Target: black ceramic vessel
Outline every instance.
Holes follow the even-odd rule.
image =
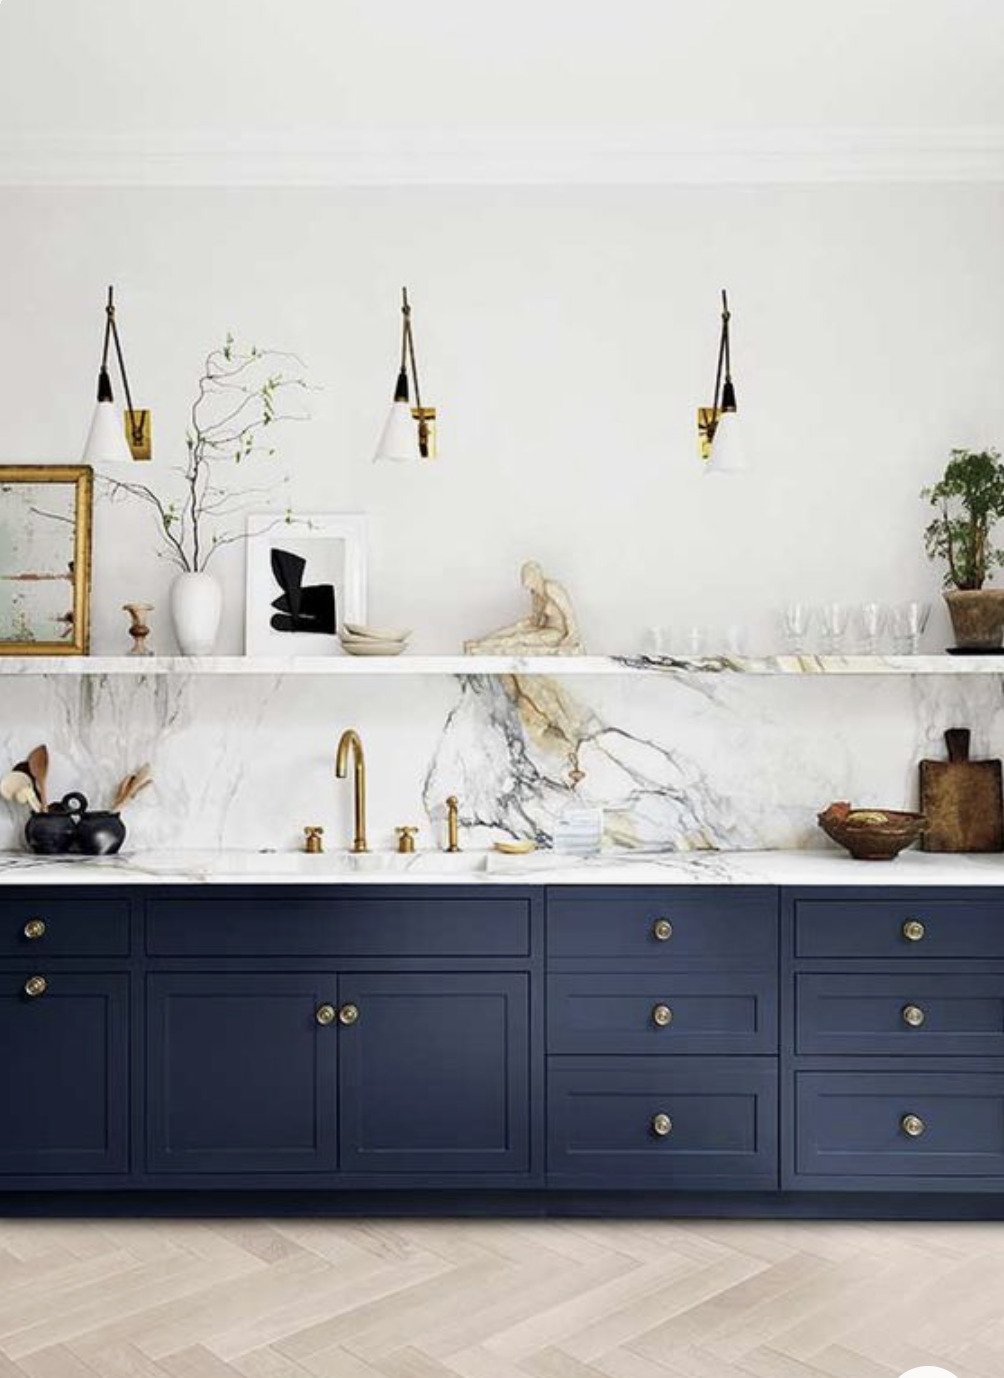
[[[80,818],[76,826],[75,849],[84,855],[110,855],[119,852],[126,835],[126,829],[119,814],[106,811],[85,812]]]

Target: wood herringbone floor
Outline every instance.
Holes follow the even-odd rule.
[[[1004,1370],[1004,1225],[911,1224],[491,1222],[80,1222],[0,1221],[0,1378],[473,1378],[892,1378],[921,1363],[941,1365],[963,1378],[1000,1378]]]

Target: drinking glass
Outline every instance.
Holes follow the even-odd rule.
[[[850,610],[847,605],[837,602],[821,604],[819,612],[824,651],[830,654],[839,654],[843,652],[845,639],[850,621]]]
[[[887,611],[884,605],[878,602],[866,602],[859,605],[857,611],[857,619],[860,632],[861,652],[866,655],[876,655],[880,648],[880,639],[887,623]]]
[[[707,652],[708,637],[706,628],[702,625],[692,625],[680,629],[674,637],[673,654],[677,655],[684,659],[695,659],[704,656]]]
[[[919,644],[927,625],[931,610],[930,603],[919,601],[909,601],[895,606],[892,611],[894,646],[897,653],[915,655],[919,654]]]
[[[808,634],[812,619],[812,608],[808,603],[794,602],[786,605],[781,612],[781,622],[787,649],[792,654],[801,654],[806,651]]]

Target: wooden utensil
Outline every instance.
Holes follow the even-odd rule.
[[[1002,765],[1000,760],[973,761],[969,759],[970,735],[969,729],[950,729],[944,733],[948,755],[948,761],[923,760],[920,764],[921,812],[928,818],[928,827],[922,838],[922,849],[929,852],[998,852],[1004,850],[1004,798],[1002,794]]]
[[[15,769],[4,776],[0,782],[0,796],[9,801],[25,805],[35,814],[42,811],[31,776],[26,772],[19,769]]]
[[[111,807],[111,812],[118,812],[140,792],[153,782],[150,768],[148,764],[144,764],[135,772],[125,777],[118,786]]]
[[[37,795],[43,811],[48,807],[47,792],[47,778],[49,766],[49,756],[46,744],[41,744],[32,750],[28,755],[27,762],[34,782]]]

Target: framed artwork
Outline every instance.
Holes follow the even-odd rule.
[[[366,518],[358,514],[311,514],[260,513],[247,516],[245,651],[248,656],[279,657],[342,654],[338,635],[346,622],[366,623]]]
[[[93,474],[89,466],[29,465],[0,467],[0,655],[85,655],[89,652]]]

